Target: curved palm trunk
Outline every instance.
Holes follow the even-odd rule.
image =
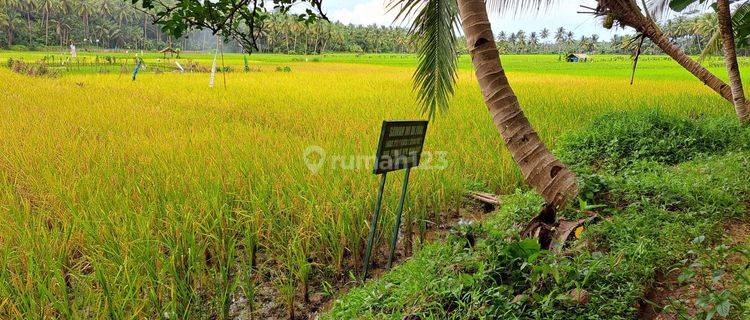
[[[744,94],[735,47],[735,41],[730,9],[728,0],[718,0],[717,5],[718,16],[720,31],[722,38],[722,45],[724,53],[724,59],[728,72],[735,111],[741,122],[746,123],[750,123],[750,112]]]
[[[45,21],[45,47],[48,47],[49,45],[49,16],[50,12],[49,8],[49,4],[45,4],[44,23]]]
[[[519,166],[527,183],[543,196],[548,203],[560,208],[577,195],[576,176],[548,150],[525,116],[504,72],[488,18],[484,0],[458,0],[461,23],[466,36],[476,75],[490,113],[512,156]]]
[[[637,4],[632,0],[597,0],[599,5],[597,10],[599,15],[610,15],[621,24],[633,28],[637,31],[642,33],[667,54],[687,70],[709,87],[730,102],[733,102],[731,89],[729,86],[687,55],[687,54],[669,40],[652,20],[644,16]]]
[[[9,24],[6,29],[7,31],[7,41],[8,47],[10,47],[12,46],[14,41],[13,34],[14,31],[12,27],[12,23],[9,23]]]
[[[730,102],[733,102],[731,88],[724,82],[691,58],[677,46],[667,39],[655,25],[646,29],[645,35],[650,39],[666,53],[692,74],[717,93]]]

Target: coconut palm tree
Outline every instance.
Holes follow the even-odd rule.
[[[83,22],[84,30],[84,38],[89,40],[90,36],[90,19],[91,13],[93,9],[92,6],[92,2],[88,1],[80,1],[77,5],[77,12],[81,17]]]
[[[738,118],[744,123],[750,123],[750,108],[745,99],[743,87],[740,74],[735,45],[734,32],[732,24],[732,19],[728,0],[717,0],[717,10],[719,22],[719,27],[722,40],[722,46],[724,53],[724,58],[729,77],[732,96],[732,101]]]
[[[750,123],[750,104],[746,101],[737,60],[736,47],[747,43],[748,32],[744,31],[750,26],[750,1],[740,1],[735,11],[736,15],[732,15],[729,0],[717,0],[715,4],[718,18],[718,23],[705,14],[704,18],[697,21],[694,28],[695,33],[712,34],[710,42],[703,52],[702,56],[715,48],[717,43],[721,40],[721,47],[724,53],[724,59],[729,77],[733,105],[738,116],[743,123]],[[673,1],[664,0],[656,4],[663,7],[668,4],[674,9],[678,11],[686,9],[688,6],[696,4],[696,1],[689,0]],[[735,41],[735,26],[739,31],[741,41]]]
[[[20,8],[21,4],[19,0],[0,0],[0,7],[4,8],[4,13],[0,18],[0,27],[4,27],[6,35],[7,45],[10,48],[14,43],[14,38],[15,28],[14,26],[18,24],[19,17],[16,9]]]
[[[597,50],[596,49],[599,43],[599,35],[595,34],[590,37],[590,43],[591,45],[590,52],[594,53],[593,52]]]
[[[49,27],[50,15],[54,5],[52,0],[41,0],[41,1],[40,5],[43,11],[43,19],[45,34],[45,46],[49,46]]]
[[[542,40],[546,40],[549,37],[550,33],[550,32],[547,28],[543,28],[540,32],[540,37]]]
[[[597,0],[598,6],[595,11],[595,14],[605,17],[605,27],[612,26],[615,21],[621,26],[633,28],[643,36],[648,38],[663,51],[705,84],[723,97],[728,101],[734,103],[732,92],[732,88],[699,64],[673,43],[669,39],[661,30],[654,20],[644,14],[642,10],[634,0]],[[735,108],[739,119],[744,123],[750,121],[745,113],[748,108]]]
[[[519,30],[516,34],[517,49],[521,52],[525,52],[527,48],[527,41],[526,34],[524,30]]]
[[[562,60],[562,57],[564,53],[564,46],[563,48],[566,38],[566,36],[567,32],[564,27],[559,27],[556,31],[554,36],[555,42],[558,46],[558,60]]]
[[[32,17],[32,13],[36,11],[37,3],[33,0],[19,0],[19,8],[23,11],[26,18],[26,22],[28,31],[27,37],[28,45],[29,47],[33,46],[33,40]]]
[[[12,45],[11,26],[12,22],[10,17],[7,13],[3,11],[4,12],[0,12],[0,28],[2,28],[7,34],[8,40],[8,46]]]
[[[550,36],[550,32],[549,29],[545,28],[543,28],[540,32],[539,37],[541,38],[542,42],[545,42],[545,44],[543,44],[544,52],[547,53],[548,49],[547,51],[546,41],[549,37]]]
[[[417,40],[419,63],[414,77],[419,99],[425,111],[432,117],[439,110],[445,110],[453,93],[456,76],[456,33],[453,27],[459,24],[463,30],[478,82],[490,115],[513,158],[520,168],[526,183],[543,196],[551,208],[561,208],[578,194],[576,176],[548,150],[526,117],[505,73],[496,44],[488,17],[487,7],[484,0],[398,0],[394,3],[400,6],[399,18],[415,14],[411,30]],[[524,6],[531,2],[548,2],[547,1],[489,1],[496,5],[508,3]],[[544,222],[555,223],[553,218]]]
[[[528,43],[530,48],[533,53],[536,53],[536,50],[539,44],[539,40],[538,36],[536,32],[532,32],[530,33]]]

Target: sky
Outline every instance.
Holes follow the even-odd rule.
[[[577,11],[583,10],[580,5],[592,7],[596,4],[596,0],[565,0],[541,13],[526,13],[518,15],[510,14],[501,15],[491,13],[490,17],[495,34],[501,31],[514,32],[523,29],[528,33],[546,28],[554,30],[561,26],[573,31],[577,39],[582,35],[590,36],[595,33],[603,40],[609,40],[615,34],[631,34],[633,30],[621,30],[612,31],[602,28],[601,21],[588,14],[578,14]],[[351,23],[369,25],[374,23],[380,25],[393,25],[394,13],[387,10],[387,4],[390,0],[323,0],[323,10],[332,21],[339,21],[346,24]]]

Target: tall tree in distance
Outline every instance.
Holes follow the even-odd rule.
[[[564,27],[559,27],[556,31],[554,37],[555,42],[558,46],[558,60],[562,60],[562,56],[565,54],[563,48],[566,38],[566,31]]]
[[[598,5],[594,13],[605,18],[605,27],[611,27],[615,22],[624,27],[631,27],[644,36],[648,38],[656,45],[697,78],[728,101],[734,104],[731,87],[724,82],[694,60],[676,45],[670,41],[668,37],[663,33],[655,21],[646,15],[634,0],[597,0]],[[687,0],[674,0],[683,3],[691,3],[697,1]],[[739,113],[737,117],[742,120]]]

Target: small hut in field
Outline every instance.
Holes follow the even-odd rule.
[[[171,58],[175,53],[179,59],[179,52],[174,49],[170,46],[168,47],[163,49],[158,52],[161,53],[165,56],[163,57],[166,58],[166,54],[169,53]]]
[[[571,53],[566,57],[566,61],[569,62],[577,63],[580,62],[586,62],[588,61],[588,57],[586,54],[580,53]]]

